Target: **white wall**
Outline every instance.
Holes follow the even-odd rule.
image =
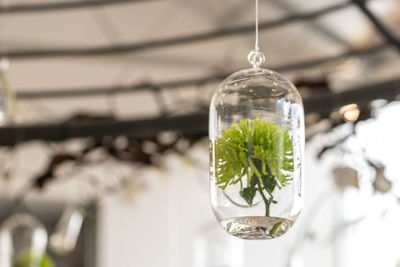
[[[202,233],[206,233],[205,227],[215,222],[209,202],[207,174],[206,172],[196,174],[193,169],[177,158],[168,159],[168,170],[164,173],[153,170],[146,172],[141,179],[148,181],[143,191],[130,200],[120,196],[115,198],[107,199],[103,204],[101,210],[99,232],[100,236],[99,249],[99,267],[131,267],[135,266],[156,267],[162,266],[175,267],[186,267],[193,266],[193,251],[196,238]],[[273,241],[242,241],[225,233],[215,223],[216,243],[221,236],[218,232],[222,233],[226,243],[234,242],[236,249],[233,256],[238,267],[251,266],[282,266],[286,262],[289,245],[294,237],[295,231],[290,232],[285,236]],[[226,265],[218,265],[217,267],[229,267]]]

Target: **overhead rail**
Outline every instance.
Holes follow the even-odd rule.
[[[81,1],[60,1],[54,0],[53,2],[33,4],[20,4],[0,5],[0,15],[5,13],[10,14],[25,13],[36,12],[59,11],[63,11],[72,9],[87,8],[125,4],[140,2],[151,1],[149,0],[103,0]]]
[[[18,90],[17,96],[18,100],[26,100],[38,98],[53,98],[76,97],[92,96],[96,95],[113,94],[128,94],[143,91],[150,89],[157,88],[164,90],[172,90],[186,87],[202,85],[221,81],[229,75],[228,73],[216,73],[205,77],[186,79],[165,82],[153,83],[147,82],[128,85],[122,85],[107,87],[96,87],[74,88],[54,88],[54,90],[43,90],[31,88],[23,91]],[[272,67],[271,68],[277,71],[281,72],[299,70],[315,67],[342,59],[353,56],[367,56],[378,52],[390,46],[387,44],[381,44],[365,49],[351,49],[336,55],[322,57],[314,59]]]
[[[126,135],[139,138],[156,136],[159,132],[166,131],[178,131],[185,135],[206,136],[208,131],[208,114],[203,113],[172,117],[160,117],[149,119],[123,120],[124,121],[108,120],[80,123],[64,123],[35,125],[22,125],[3,127],[0,128],[0,146],[11,146],[25,142],[34,140],[51,141],[62,141],[74,138],[92,137],[97,138],[108,136]],[[361,107],[368,105],[370,101],[377,99],[386,99],[391,101],[400,95],[400,79],[388,81],[351,89],[338,93],[326,93],[312,96],[304,99],[305,113],[317,112],[323,114],[327,114],[336,108],[349,103],[358,103]]]
[[[125,53],[131,53],[140,52],[179,45],[213,40],[230,36],[248,34],[254,31],[254,24],[248,24],[230,28],[220,29],[203,33],[188,34],[183,36],[133,43],[111,45],[82,48],[63,48],[41,49],[27,49],[11,50],[0,53],[0,57],[8,57],[12,59],[29,59],[49,57],[71,57],[92,56],[113,55]],[[344,2],[315,10],[298,14],[292,14],[273,20],[259,23],[259,30],[261,31],[281,26],[300,21],[306,21],[316,19],[323,16],[346,8],[351,5],[351,2]]]

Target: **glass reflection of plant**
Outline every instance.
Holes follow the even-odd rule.
[[[224,190],[231,185],[240,184],[240,196],[251,206],[256,193],[259,192],[265,204],[265,216],[270,216],[270,207],[272,203],[276,204],[278,202],[274,198],[273,193],[276,187],[280,189],[290,183],[294,169],[293,154],[293,141],[287,130],[276,125],[256,118],[255,120],[249,119],[243,119],[238,123],[234,123],[222,133],[222,137],[218,138],[215,143],[215,174],[218,187]]]

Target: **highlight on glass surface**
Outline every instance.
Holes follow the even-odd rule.
[[[66,207],[57,225],[54,233],[50,237],[50,248],[56,253],[60,255],[65,255],[71,252],[75,249],[81,230],[84,219],[84,212],[80,207],[69,206],[71,207]]]

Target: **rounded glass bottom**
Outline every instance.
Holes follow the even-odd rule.
[[[229,233],[234,236],[244,239],[255,240],[259,240],[272,239],[280,236],[286,233],[290,228],[293,224],[293,221],[283,218],[276,217],[258,216],[250,216],[246,217],[237,217],[221,221],[222,227]]]

